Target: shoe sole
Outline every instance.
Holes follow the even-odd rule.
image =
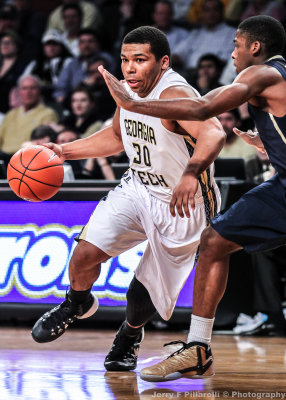
[[[214,373],[213,373],[209,375],[193,375],[183,374],[179,372],[176,372],[171,374],[164,376],[166,377],[155,375],[146,375],[142,373],[140,373],[140,378],[145,381],[154,382],[162,382],[176,380],[181,378],[194,379],[205,379],[210,378],[216,374]]]
[[[97,310],[99,306],[98,299],[92,294],[94,300],[92,305],[86,313],[81,316],[77,316],[77,319],[85,319],[93,315]]]
[[[118,362],[115,361],[115,362],[104,363],[104,367],[105,367],[107,371],[131,371],[135,370],[137,365],[136,365],[132,367],[127,367],[123,365],[119,365]]]

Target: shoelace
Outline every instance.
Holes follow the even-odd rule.
[[[74,322],[76,318],[76,310],[71,309],[71,307],[67,299],[64,303],[55,308],[49,312],[47,314],[44,319],[43,323],[43,327],[48,330],[52,330],[56,332],[57,334],[61,329],[65,329],[69,326],[68,325]]]
[[[117,335],[115,339],[109,354],[111,355],[109,356],[114,356],[125,353],[128,356],[133,355],[131,346],[134,346],[137,341],[138,337],[130,337],[123,335]]]
[[[187,343],[184,342],[180,340],[178,341],[174,341],[164,344],[164,348],[166,346],[177,344],[181,344],[182,346],[182,347],[167,357],[167,359],[179,354],[186,349],[187,349]]]

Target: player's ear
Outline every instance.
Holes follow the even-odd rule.
[[[258,55],[261,51],[261,43],[258,41],[256,41],[251,44],[252,52],[253,55]]]
[[[167,56],[163,56],[161,60],[161,67],[164,71],[165,70],[170,66],[170,61],[168,56],[166,55]]]

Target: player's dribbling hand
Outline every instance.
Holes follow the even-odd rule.
[[[65,157],[63,155],[63,151],[62,146],[51,142],[43,144],[43,146],[48,148],[52,150],[61,160],[63,162],[65,161]]]
[[[265,150],[262,142],[258,133],[259,132],[254,132],[250,130],[249,130],[246,132],[242,131],[237,128],[233,128],[233,132],[238,136],[240,136],[242,140],[246,142],[248,144],[254,147],[259,151],[263,153],[265,153]]]
[[[122,82],[121,82],[115,77],[105,69],[104,70],[103,66],[99,66],[98,69],[100,73],[101,73],[110,92],[110,93],[117,104],[118,106],[127,110],[130,110],[133,102],[132,99],[124,87]]]
[[[172,197],[170,204],[170,211],[172,216],[175,217],[176,213],[175,208],[182,219],[185,217],[190,218],[190,207],[195,210],[195,195],[197,191],[198,187],[198,182],[197,178],[193,175],[189,174],[184,174],[179,183],[174,189]]]

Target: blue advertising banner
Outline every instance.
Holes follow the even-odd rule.
[[[97,201],[50,201],[39,203],[32,203],[21,201],[0,201],[0,298],[0,302],[35,303],[60,303],[64,297],[69,284],[68,273],[69,260],[76,244],[74,238],[88,221],[91,214],[98,203]],[[126,304],[125,295],[132,277],[146,246],[146,242],[143,243],[124,253],[103,263],[100,276],[93,286],[93,292],[98,296],[101,306],[121,306]],[[187,281],[177,301],[177,306],[184,307],[191,307],[193,286],[194,270]]]

